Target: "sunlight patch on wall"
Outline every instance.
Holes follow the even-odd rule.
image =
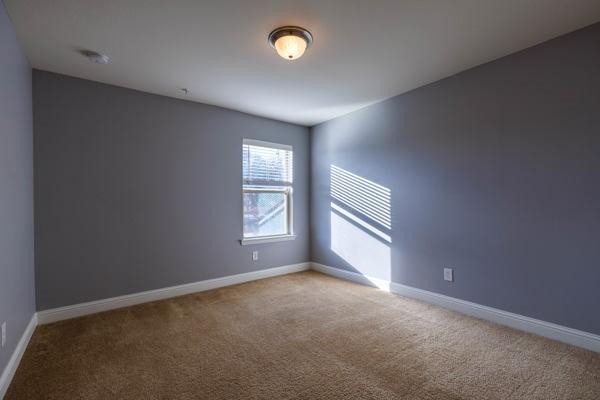
[[[392,241],[391,232],[391,190],[379,184],[332,164],[330,168],[330,244],[331,250],[376,286],[388,291],[391,278],[391,252],[390,245]]]
[[[331,197],[346,206],[358,212],[387,229],[391,229],[391,193],[390,189],[338,167],[334,165],[330,165],[330,193]]]
[[[339,215],[343,216],[359,225],[388,243],[391,243],[391,236],[385,233],[369,224],[332,202],[330,205],[332,210],[336,211]]]
[[[360,273],[364,275],[388,281],[391,280],[391,255],[389,246],[383,242],[347,220],[333,209],[330,211],[331,225],[331,250],[343,259]]]

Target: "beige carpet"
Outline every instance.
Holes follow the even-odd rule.
[[[600,355],[468,317],[436,307],[366,287],[330,278],[315,272],[305,272],[132,307],[38,327],[5,399],[394,399],[600,399]]]

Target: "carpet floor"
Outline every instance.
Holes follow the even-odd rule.
[[[36,329],[5,399],[416,399],[600,399],[600,354],[552,341],[374,289],[339,280],[308,271],[126,308],[41,326]]]

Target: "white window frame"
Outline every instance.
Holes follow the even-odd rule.
[[[242,179],[242,238],[240,241],[242,245],[248,245],[293,240],[296,236],[293,229],[293,177],[290,185],[268,185],[270,184],[257,185],[249,184]],[[272,192],[284,194],[286,199],[285,209],[286,215],[286,233],[277,235],[254,236],[248,237],[244,236],[244,208],[243,199],[245,193],[274,193]],[[243,144],[251,145],[269,148],[288,150],[292,152],[292,164],[294,159],[292,146],[250,139],[243,139]],[[295,169],[292,166],[292,175]]]

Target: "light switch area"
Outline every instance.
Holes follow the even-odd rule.
[[[1,325],[1,347],[4,347],[6,344],[6,321],[3,321]]]
[[[252,254],[252,259],[253,261],[257,261],[259,257],[258,252],[259,251],[253,251]]]
[[[444,280],[447,281],[453,282],[454,280],[454,276],[453,269],[451,268],[444,268]]]

